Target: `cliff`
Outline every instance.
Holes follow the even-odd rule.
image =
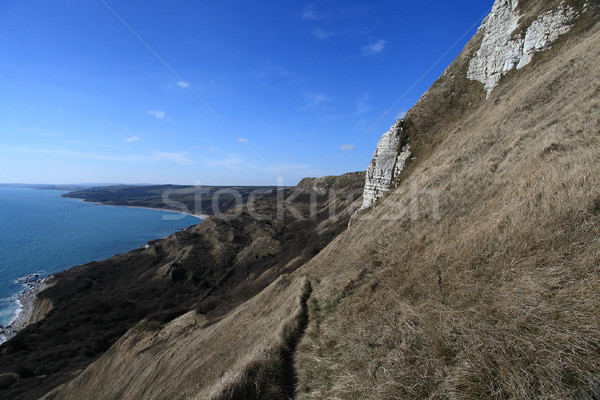
[[[475,80],[483,84],[488,96],[498,84],[501,78],[513,69],[521,69],[530,63],[536,53],[549,49],[552,43],[556,41],[560,35],[567,33],[572,27],[573,20],[577,18],[578,14],[573,7],[563,2],[551,10],[540,14],[530,25],[520,24],[523,16],[516,0],[512,1],[496,1],[489,16],[485,20],[480,28],[484,35],[480,48],[470,62],[467,74],[468,79]]]
[[[524,28],[551,10],[574,8],[576,15],[569,31],[557,37],[550,48],[535,54],[528,66],[508,71],[488,95],[484,84],[466,77],[472,60],[478,56],[486,31],[481,29],[457,59],[404,118],[404,134],[416,159],[408,162],[402,174],[375,205],[356,214],[351,227],[300,270],[318,283],[311,296],[308,328],[296,352],[299,371],[298,398],[441,399],[591,399],[599,397],[599,306],[598,235],[600,231],[600,174],[598,128],[600,124],[600,32],[597,3],[522,2],[513,10],[526,17],[520,20]],[[498,1],[494,10],[511,3]]]
[[[409,144],[403,145],[403,140],[405,136],[403,121],[399,120],[383,135],[379,141],[371,163],[368,167],[366,177],[363,195],[363,202],[361,209],[367,208],[371,205],[388,190],[394,179],[400,175],[404,168],[405,162],[410,156],[410,148]]]
[[[572,29],[577,18],[584,14],[593,12],[594,2],[575,2],[569,3],[520,1],[525,5],[520,8],[517,0],[502,1],[498,0],[494,4],[490,13],[483,22],[475,38],[467,46],[457,61],[445,71],[441,80],[467,80],[481,83],[488,99],[494,89],[505,75],[514,70],[519,70],[530,64],[536,54],[549,50],[557,39]],[[404,127],[410,123],[400,120],[381,137],[371,163],[367,169],[367,178],[365,184],[362,209],[369,207],[388,190],[393,183],[398,180],[407,160],[411,157],[411,149],[408,143],[409,134]],[[474,108],[477,102],[470,90],[465,85],[461,88],[462,92],[453,91],[449,92],[445,104],[459,96],[463,99],[469,98],[469,107]],[[443,82],[436,82],[433,88],[423,96],[422,102],[436,95],[435,90]],[[412,109],[405,119],[409,119],[416,114]],[[468,53],[472,53],[467,65],[465,59]],[[426,108],[431,106],[431,102],[427,102]],[[477,48],[474,53],[470,47]],[[531,22],[531,15],[536,15]]]
[[[46,295],[54,300],[53,312],[2,348],[0,368],[9,383],[4,398],[74,398],[331,399],[547,399],[593,399],[599,396],[600,303],[598,257],[600,230],[600,84],[600,28],[597,2],[497,1],[489,17],[457,58],[411,110],[384,135],[369,166],[364,187],[366,200],[351,196],[352,208],[364,204],[347,230],[348,213],[329,211],[362,185],[355,176],[314,178],[300,182],[298,194],[288,192],[286,198],[306,219],[296,219],[292,208],[285,209],[288,218],[280,222],[252,218],[251,212],[277,215],[277,199],[266,195],[255,210],[226,221],[211,217],[198,226],[130,254],[68,271]],[[106,330],[106,319],[84,332],[77,329],[114,310],[112,295],[128,309],[118,331]],[[84,364],[78,356],[92,346],[79,336],[98,332],[101,346]],[[82,299],[94,299],[95,303],[80,320],[73,307]],[[70,352],[63,346],[68,337],[70,344],[84,343]],[[61,337],[48,330],[52,325],[64,333]],[[32,369],[41,356],[45,368]],[[52,365],[55,359],[67,360],[66,365]],[[72,319],[69,326],[57,322]]]

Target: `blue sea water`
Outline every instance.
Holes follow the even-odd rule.
[[[63,191],[27,189],[0,188],[0,324],[6,326],[14,319],[18,310],[17,296],[23,289],[22,285],[16,282],[18,278],[38,272],[43,276],[58,272],[73,266],[107,258],[140,247],[149,241],[167,236],[181,229],[200,223],[199,218],[163,211],[124,207],[104,206],[61,197]]]

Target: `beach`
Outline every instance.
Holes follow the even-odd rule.
[[[8,326],[4,327],[0,325],[0,344],[14,337],[18,332],[26,327],[30,322],[35,306],[37,294],[53,284],[53,275],[43,278],[38,274],[32,274],[20,279],[19,283],[23,284],[25,290],[19,295],[15,301],[18,305],[18,309],[16,317]]]
[[[160,211],[179,214],[186,216],[189,216],[201,219],[202,220],[211,216],[207,214],[197,214],[186,212],[184,212],[172,209],[162,208],[158,208],[142,206],[129,205],[113,204],[108,204],[100,202],[92,201],[88,201],[84,199],[79,199],[82,202],[92,204],[105,206],[133,208],[151,210],[156,211]],[[77,199],[79,198],[72,198]]]

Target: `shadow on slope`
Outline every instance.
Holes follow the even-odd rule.
[[[349,220],[348,199],[352,210],[364,182],[364,173],[352,173],[342,177],[303,180],[297,190],[288,188],[279,193],[287,202],[278,204],[278,192],[272,192],[257,196],[252,209],[232,210],[228,213],[206,219],[200,224],[131,252],[103,261],[73,268],[56,275],[56,284],[39,295],[52,300],[54,307],[45,319],[24,329],[15,338],[0,346],[0,375],[8,377],[0,391],[0,397],[12,400],[38,398],[54,387],[71,379],[110,348],[126,331],[145,318],[149,327],[155,329],[193,309],[207,318],[207,325],[216,323],[237,306],[257,294],[283,274],[292,272],[320,251],[336,236],[346,228]],[[272,218],[257,218],[257,213]],[[285,211],[278,219],[278,210]]]
[[[221,320],[213,324],[206,324],[203,317],[192,311],[167,324],[161,330],[149,330],[145,320],[123,336],[109,351],[71,382],[58,388],[43,398],[49,400],[88,398],[102,400],[155,398],[182,399],[190,398],[244,400],[293,398],[293,371],[286,367],[290,360],[281,357],[289,353],[302,334],[306,321],[306,303],[311,291],[310,283],[303,277],[282,276],[255,297],[239,306]]]

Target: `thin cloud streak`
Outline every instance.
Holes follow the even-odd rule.
[[[383,51],[387,42],[384,40],[377,40],[377,41],[369,43],[369,44],[362,47],[362,49],[363,55],[374,55],[379,53]]]
[[[117,155],[102,154],[86,152],[50,149],[38,149],[26,147],[11,148],[20,152],[25,152],[66,157],[93,160],[146,164],[152,164],[166,161],[182,165],[192,165],[193,161],[188,158],[189,153],[172,153],[157,151],[153,151],[149,154],[139,154]]]
[[[306,94],[304,95],[306,99],[304,106],[300,108],[300,111],[317,111],[325,106],[326,103],[333,101],[330,97],[322,93],[315,93],[313,94]]]
[[[105,0],[99,0],[130,32],[138,39],[143,46],[147,48],[154,57],[180,82],[185,82],[181,77],[154,49],[112,8],[107,4]],[[185,87],[216,117],[218,121],[226,127],[236,138],[240,137],[236,132],[190,85]],[[244,144],[247,148],[257,159],[262,160],[262,159],[248,144]]]
[[[303,20],[309,20],[316,21],[325,18],[325,15],[323,14],[318,13],[313,6],[307,6],[303,11],[301,16]]]
[[[297,74],[281,66],[271,63],[269,60],[268,62],[261,64],[257,67],[250,70],[250,75],[254,78],[258,80],[276,79],[284,82],[288,84],[299,84],[304,80]]]
[[[327,31],[321,28],[314,28],[312,32],[315,37],[320,40],[323,40],[331,38],[338,36],[338,33],[331,31]]]
[[[242,169],[242,164],[244,160],[240,157],[232,156],[225,159],[205,159],[204,161],[205,165],[211,168],[220,167],[232,170],[238,170]]]
[[[166,115],[167,114],[163,111],[158,111],[148,110],[147,113],[153,116],[158,119],[163,119]]]

